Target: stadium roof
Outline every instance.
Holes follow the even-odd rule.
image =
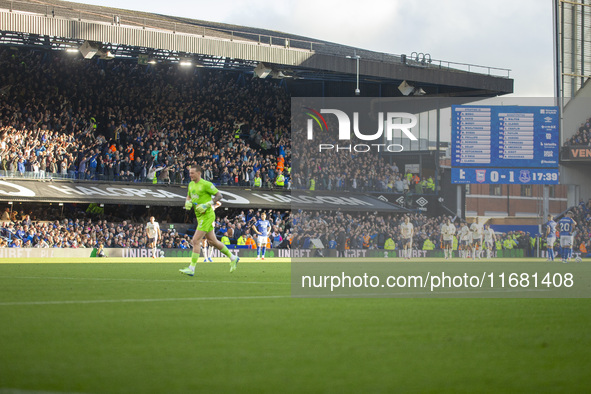
[[[246,71],[261,76],[281,79],[307,87],[294,95],[309,95],[309,86],[306,81],[321,81],[322,89],[310,95],[345,96],[352,93],[358,72],[363,95],[388,97],[404,95],[398,88],[403,81],[410,85],[405,94],[422,94],[444,96],[471,96],[486,97],[513,93],[513,83],[508,70],[431,59],[429,54],[394,55],[366,50],[296,35],[263,29],[204,21],[178,17],[54,0],[47,0],[42,3],[0,0],[0,45],[23,45],[55,50],[78,49],[85,43],[91,52],[84,52],[92,58],[94,49],[103,59],[120,58],[136,59],[140,63],[190,61],[194,66]],[[359,56],[358,67],[354,56]]]

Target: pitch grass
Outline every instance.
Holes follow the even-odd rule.
[[[266,393],[305,392],[367,393],[382,392],[493,392],[587,392],[591,384],[591,334],[591,302],[587,299],[392,299],[385,298],[305,299],[290,297],[290,263],[240,263],[237,271],[230,275],[228,263],[199,264],[196,277],[181,276],[177,270],[186,266],[186,260],[166,259],[166,263],[138,259],[139,263],[112,263],[117,260],[89,260],[45,265],[33,262],[0,265],[0,392],[25,392],[136,393],[241,392]]]

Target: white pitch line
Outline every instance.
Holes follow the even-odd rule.
[[[420,296],[429,295],[433,297],[409,297],[412,298],[432,298],[443,299],[456,298],[454,297],[445,297],[445,295],[468,294],[476,295],[473,297],[456,297],[464,299],[477,298],[487,298],[491,299],[497,297],[491,297],[477,296],[480,294],[487,294],[494,293],[498,294],[518,292],[547,292],[552,290],[550,289],[516,289],[499,289],[471,291],[450,291],[428,292],[408,292],[386,293],[363,293],[357,294],[353,293],[337,294],[315,294],[311,295],[299,294],[291,295],[295,298],[361,298],[365,297],[374,298],[399,298],[396,296],[405,296],[409,295],[414,296]],[[528,298],[526,297],[515,297],[518,298]]]
[[[0,306],[16,306],[39,305],[55,305],[78,304],[90,304],[113,303],[128,303],[165,302],[188,301],[202,301],[235,300],[264,299],[272,299],[291,298],[291,295],[277,295],[275,296],[239,296],[217,297],[202,297],[180,298],[141,299],[125,299],[103,300],[73,300],[51,301],[33,301],[11,302],[0,302]]]
[[[267,284],[286,285],[291,284],[288,282],[265,282],[243,281],[235,280],[237,281],[211,281],[195,279],[191,279],[181,282],[179,280],[167,279],[149,279],[127,278],[94,278],[72,277],[46,277],[24,276],[0,276],[0,279],[39,279],[62,280],[79,280],[102,281],[124,281],[147,282],[163,282],[186,283],[196,282],[201,283],[223,283],[246,284],[252,284],[263,285]]]
[[[168,298],[146,299],[125,299],[103,300],[73,300],[51,301],[28,301],[6,302],[0,302],[0,306],[54,305],[81,304],[125,303],[169,302],[188,301],[212,301],[235,300],[272,299],[299,298],[355,298],[372,297],[381,298],[397,298],[397,296],[403,296],[408,295],[412,296],[429,295],[435,296],[426,298],[449,298],[447,297],[441,297],[432,293],[422,292],[408,292],[404,293],[398,293],[382,294],[378,293],[368,294],[347,294],[313,295],[290,295],[252,296],[235,296],[213,297]],[[488,297],[475,297],[479,294],[486,293],[495,293],[500,294],[504,293],[517,292],[509,289],[495,291],[479,291],[475,292],[463,291],[457,291],[442,293],[439,295],[452,294],[474,294],[475,296],[466,298],[490,298]],[[548,290],[535,290],[521,289],[521,292],[544,292]]]

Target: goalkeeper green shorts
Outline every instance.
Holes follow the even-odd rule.
[[[200,215],[196,214],[197,221],[198,223],[197,227],[197,231],[203,231],[207,233],[213,230],[214,228],[213,224],[215,220],[215,213],[213,209],[208,209],[205,213]]]

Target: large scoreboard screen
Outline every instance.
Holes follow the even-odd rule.
[[[479,183],[525,183],[554,184],[558,183],[559,142],[559,107],[547,106],[459,106],[452,106],[452,169],[452,183],[472,183],[475,179]],[[513,169],[517,171],[504,171],[491,172],[490,168]],[[458,175],[477,174],[481,175],[473,178]],[[528,168],[532,170],[532,176],[514,176],[529,173]],[[489,177],[480,176],[486,173],[500,175]],[[547,171],[534,171],[533,169],[543,169]],[[469,170],[460,172],[459,169]]]

